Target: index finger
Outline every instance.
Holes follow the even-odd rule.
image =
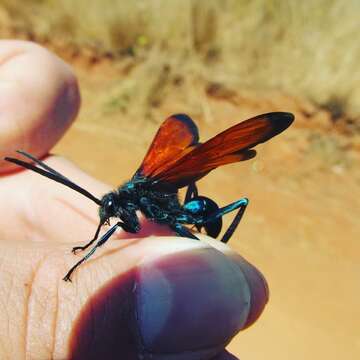
[[[11,155],[17,149],[25,150],[39,157],[45,155],[62,136],[76,116],[80,105],[80,96],[76,79],[70,67],[59,58],[42,47],[34,43],[24,41],[8,40],[0,40],[0,111],[1,115],[0,126],[0,159],[3,159],[7,155]],[[0,160],[0,174],[14,169],[14,165]]]

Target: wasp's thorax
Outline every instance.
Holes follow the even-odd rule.
[[[182,212],[181,206],[178,199],[177,191],[164,191],[164,189],[159,190],[154,187],[152,182],[145,178],[134,176],[131,180],[123,184],[116,190],[105,195],[101,200],[102,204],[99,211],[100,219],[105,222],[112,217],[116,217],[123,221],[127,225],[131,228],[132,232],[136,232],[140,229],[139,220],[135,212],[139,210],[144,214],[147,219],[158,223],[171,224],[176,221],[177,216]]]

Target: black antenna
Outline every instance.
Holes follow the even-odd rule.
[[[42,161],[38,159],[32,155],[22,150],[16,150],[16,152],[31,160],[36,163],[41,167],[46,170],[58,176],[71,182],[69,179],[46,164]]]
[[[17,152],[29,158],[35,162],[40,166],[47,170],[44,170],[29,163],[15,158],[5,157],[4,161],[5,160],[25,168],[33,171],[45,177],[49,178],[70,188],[80,193],[96,203],[97,205],[101,205],[101,201],[89,192],[78,185],[74,183],[67,178],[50,167],[41,161],[23,151],[19,151]]]

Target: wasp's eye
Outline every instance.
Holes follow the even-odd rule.
[[[99,214],[101,221],[105,221],[110,218],[119,216],[120,211],[120,207],[119,200],[116,196],[116,194],[110,193],[105,195],[102,199],[102,204],[99,208]]]
[[[105,205],[105,210],[108,212],[113,213],[115,209],[114,206],[114,202],[111,200],[110,200],[106,202]]]

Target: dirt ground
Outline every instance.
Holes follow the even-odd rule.
[[[285,360],[322,359],[331,360],[360,358],[360,339],[358,333],[360,326],[360,237],[360,184],[359,153],[351,137],[343,135],[333,129],[329,114],[314,108],[305,102],[278,94],[258,99],[237,95],[227,99],[212,95],[204,99],[209,116],[205,117],[190,113],[198,123],[202,141],[247,117],[265,112],[281,110],[294,112],[297,120],[292,127],[279,137],[257,148],[258,154],[256,159],[218,169],[199,182],[200,191],[223,205],[244,196],[250,197],[250,204],[241,224],[230,242],[230,246],[260,269],[270,285],[270,301],[263,314],[255,325],[236,336],[228,349],[241,359],[268,359]],[[87,69],[76,65],[83,96],[83,104],[79,119],[56,147],[55,152],[66,156],[97,178],[118,185],[130,177],[137,168],[160,122],[172,113],[189,111],[174,100],[157,110],[156,121],[147,121],[141,118],[131,118],[125,113],[107,110],[102,106],[104,97],[118,80],[107,67]],[[228,216],[227,223],[232,219]]]

